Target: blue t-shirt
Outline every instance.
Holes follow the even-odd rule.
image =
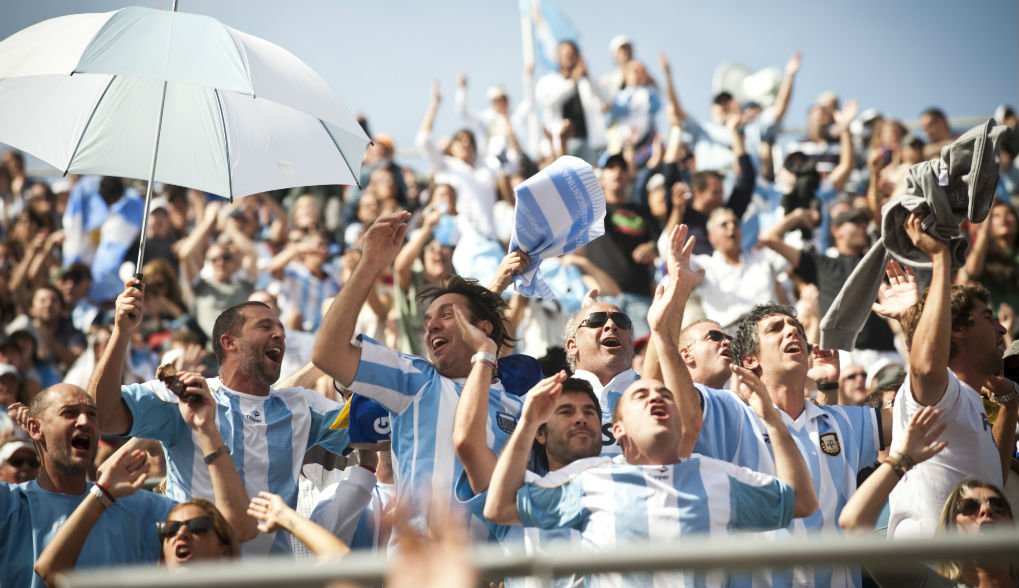
[[[71,495],[46,491],[35,480],[16,485],[0,483],[0,587],[46,587],[45,583],[33,570],[34,563],[62,525],[87,494]],[[139,491],[134,494],[119,499],[103,513],[88,535],[78,559],[77,568],[121,565],[158,562],[162,545],[154,525],[165,519],[176,502],[163,496],[146,491]]]

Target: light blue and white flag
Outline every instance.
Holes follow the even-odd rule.
[[[111,206],[107,206],[99,192],[100,176],[85,176],[78,180],[71,192],[63,220],[65,235],[63,247],[63,261],[65,266],[79,261],[90,265],[94,281],[88,297],[95,301],[113,300],[124,288],[118,273],[125,255],[139,234],[144,212],[144,200],[135,188],[125,187],[123,196]]]
[[[515,288],[523,295],[554,299],[557,295],[541,277],[539,267],[541,260],[571,252],[604,234],[604,220],[606,209],[604,195],[590,165],[578,157],[563,156],[516,188],[515,226],[509,245],[509,251],[520,250],[530,256],[530,264],[526,270],[514,278]]]
[[[534,45],[535,60],[538,66],[547,71],[558,71],[557,47],[561,41],[579,41],[579,33],[565,13],[551,0],[519,0],[519,4],[522,18],[531,25],[531,35]]]

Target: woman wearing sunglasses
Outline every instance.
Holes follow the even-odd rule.
[[[915,413],[900,439],[893,440],[895,446],[884,463],[858,488],[843,509],[838,523],[848,532],[873,532],[874,522],[892,490],[907,470],[939,453],[948,443],[937,440],[947,425],[939,420],[940,412],[928,406]],[[968,560],[939,562],[935,571],[921,564],[913,566],[898,564],[895,572],[882,569],[868,570],[880,586],[903,586],[946,587],[971,586],[983,588],[1017,586],[1019,581],[1016,560],[1008,561],[995,560],[987,561]],[[938,530],[970,534],[1013,525],[1012,511],[1000,488],[975,479],[966,479],[956,485],[945,502],[938,523]]]

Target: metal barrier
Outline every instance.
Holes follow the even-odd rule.
[[[814,537],[785,542],[762,541],[760,537],[750,535],[670,544],[631,545],[609,552],[559,550],[533,555],[508,556],[498,545],[484,545],[474,549],[473,560],[481,577],[532,576],[546,580],[558,575],[578,573],[731,569],[827,564],[862,565],[877,568],[899,568],[903,563],[944,559],[991,558],[1016,560],[1019,556],[1019,530],[1010,528],[979,535],[946,535],[890,541],[876,536],[819,539]],[[340,560],[313,562],[284,557],[190,565],[186,573],[168,573],[166,569],[147,566],[112,568],[69,574],[62,579],[60,586],[109,588],[144,586],[151,588],[174,586],[322,586],[328,582],[345,581],[369,585],[381,585],[386,565],[384,558],[371,554],[356,553]]]

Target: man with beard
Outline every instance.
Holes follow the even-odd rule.
[[[312,357],[314,365],[357,394],[373,399],[389,411],[397,500],[414,501],[412,525],[425,529],[429,495],[453,497],[453,485],[464,469],[453,448],[454,416],[466,379],[476,369],[497,370],[498,349],[513,343],[502,313],[507,306],[502,297],[474,281],[454,276],[441,287],[431,286],[419,292],[417,299],[422,309],[428,358],[398,353],[362,334],[352,341],[356,325],[351,319],[363,305],[378,276],[392,262],[402,245],[409,213],[399,212],[380,217],[364,234],[363,255],[347,283],[325,315],[321,331],[329,336],[317,338]],[[487,412],[485,443],[494,452],[500,451],[514,427],[523,402],[505,389],[502,380],[493,381],[482,405]],[[464,318],[493,341],[496,350],[478,353],[460,332],[454,308],[464,308]],[[519,273],[528,263],[517,257],[504,268],[511,274]],[[474,527],[484,536],[484,527]]]
[[[305,452],[317,444],[339,454],[348,446],[347,410],[316,392],[301,387],[274,389],[270,385],[278,379],[285,350],[284,327],[273,311],[262,302],[246,302],[227,309],[217,318],[213,331],[213,349],[220,366],[220,377],[208,380],[217,408],[219,430],[226,444],[208,455],[201,450],[176,409],[181,397],[171,389],[172,377],[121,387],[121,372],[132,334],[142,319],[142,283],[132,278],[118,298],[112,335],[90,383],[90,394],[97,400],[100,429],[105,432],[159,440],[167,455],[167,495],[180,501],[194,497],[213,498],[207,464],[221,453],[231,454],[250,497],[265,489],[282,497],[293,508],[297,507],[298,479]],[[244,546],[245,554],[290,552],[284,533],[262,534]]]
[[[99,440],[97,409],[91,397],[80,387],[70,384],[58,384],[42,391],[19,419],[38,448],[41,464],[38,479],[15,485],[0,482],[0,586],[46,586],[41,577],[33,573],[33,564],[79,505],[92,501],[101,514],[82,545],[78,567],[113,566],[158,562],[162,546],[154,527],[156,522],[164,520],[176,502],[158,494],[142,492],[116,497],[117,488],[102,488],[87,481],[87,474],[95,458]],[[226,492],[217,503],[242,540],[257,533],[253,522],[244,523],[237,516],[245,516],[246,496],[236,489],[236,472],[231,464],[222,460],[213,465],[218,490]],[[186,420],[178,411],[178,417],[198,445],[213,447],[223,445],[218,432],[199,414],[201,410],[188,406]],[[203,379],[193,374],[183,374],[182,378],[197,396],[208,396]],[[143,462],[135,466],[135,472],[146,467]]]

